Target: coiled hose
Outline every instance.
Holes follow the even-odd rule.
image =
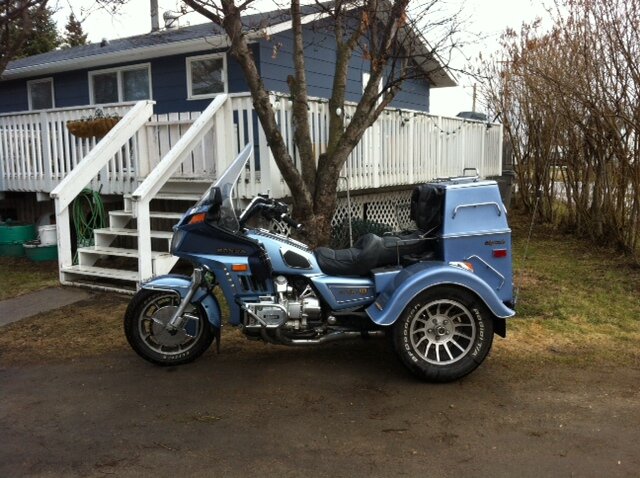
[[[94,230],[106,227],[106,216],[103,202],[99,192],[88,189],[83,189],[73,202],[72,207],[72,218],[75,228],[78,248],[83,247],[89,247],[95,245],[94,234]],[[77,250],[74,259],[74,263],[77,263]]]

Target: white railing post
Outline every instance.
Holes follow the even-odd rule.
[[[150,199],[144,199],[135,203],[136,217],[138,233],[138,276],[139,282],[145,281],[153,276],[152,259],[152,250],[150,230],[151,230],[150,219]]]
[[[58,244],[58,260],[60,281],[64,284],[63,269],[73,266],[72,243],[71,239],[69,206],[62,207],[60,202],[56,200],[55,204],[57,244]]]
[[[228,113],[231,107],[230,101],[225,101],[224,106],[218,110],[214,117],[215,152],[213,160],[214,168],[216,175],[219,175],[221,171],[220,166],[228,161],[230,154],[228,142],[232,137],[230,130],[233,126],[233,115]]]
[[[45,111],[40,112],[40,129],[41,147],[42,155],[44,180],[43,181],[44,190],[48,192],[52,190],[54,186],[52,165],[51,142],[49,126],[49,114]]]

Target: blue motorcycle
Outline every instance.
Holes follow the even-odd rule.
[[[269,198],[255,197],[241,213],[234,206],[234,188],[253,149],[248,145],[195,206],[188,210],[174,229],[171,253],[195,265],[192,276],[173,275],[159,276],[143,284],[128,306],[124,321],[126,336],[133,349],[146,360],[161,365],[180,365],[196,359],[216,340],[219,345],[223,314],[213,289],[219,288],[227,301],[230,325],[239,327],[248,338],[283,345],[315,345],[339,339],[385,334],[391,337],[396,353],[409,370],[424,380],[440,382],[456,380],[477,368],[490,351],[494,334],[506,336],[505,319],[514,315],[510,229],[496,182],[467,177],[432,182],[416,187],[412,194],[410,215],[417,229],[393,235],[365,234],[351,248],[338,250],[322,247],[312,250],[300,241],[251,225],[260,218],[280,221],[295,229],[300,226],[289,217],[287,204]]]

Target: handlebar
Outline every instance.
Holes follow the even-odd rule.
[[[240,217],[239,221],[242,227],[257,211],[260,211],[265,218],[279,220],[298,230],[302,228],[302,225],[293,220],[288,214],[288,206],[284,203],[269,199],[260,197],[256,197],[251,203]]]
[[[302,224],[298,223],[285,213],[280,216],[280,219],[287,224],[297,230],[299,230],[302,228]]]

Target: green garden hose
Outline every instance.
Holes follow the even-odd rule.
[[[72,218],[75,228],[77,240],[77,247],[89,247],[95,245],[94,234],[94,230],[106,227],[106,216],[103,202],[99,192],[88,189],[84,189],[76,198],[73,202],[72,207]],[[74,259],[74,263],[77,263],[77,250]]]

